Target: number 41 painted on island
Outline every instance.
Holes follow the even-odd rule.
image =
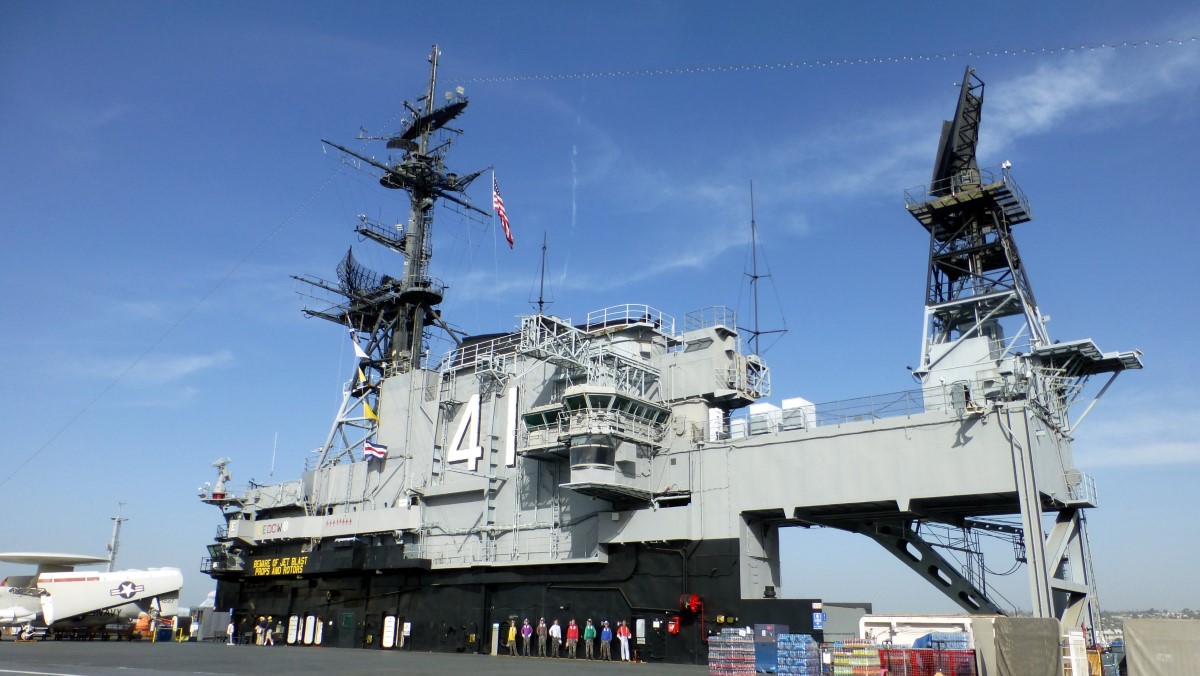
[[[481,416],[481,405],[480,394],[472,394],[466,405],[465,415],[452,438],[446,458],[447,463],[467,462],[469,471],[478,471],[478,462],[484,453],[480,441],[479,423]],[[517,403],[517,387],[507,389],[505,400],[505,466],[514,467],[516,463]]]

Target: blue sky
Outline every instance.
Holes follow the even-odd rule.
[[[1193,500],[1200,462],[1196,420],[1197,232],[1191,201],[1200,116],[1200,12],[1188,3],[1009,3],[943,10],[932,3],[680,2],[342,3],[0,3],[0,227],[4,320],[0,327],[1,493],[12,517],[1,549],[103,553],[118,502],[126,502],[120,566],[178,565],[185,573],[184,604],[195,603],[213,586],[197,569],[220,518],[194,496],[216,457],[231,456],[235,482],[270,479],[275,445],[274,480],[294,478],[328,431],[352,357],[343,329],[303,317],[290,273],[333,278],[359,212],[388,222],[403,216],[404,204],[321,148],[321,137],[357,148],[359,128],[380,134],[395,129],[403,101],[421,93],[430,44],[441,44],[443,90],[461,84],[472,98],[450,163],[461,172],[495,165],[518,242],[506,250],[492,224],[441,213],[432,272],[451,286],[444,309],[450,322],[471,333],[511,329],[535,296],[541,235],[547,233],[555,314],[577,317],[608,305],[645,302],[676,316],[715,303],[747,310],[744,282],[752,180],[757,222],[775,290],[764,285],[764,324],[785,320],[790,332],[767,352],[776,394],[823,402],[906,389],[919,351],[927,240],[903,206],[903,190],[929,180],[941,119],[950,116],[968,62],[987,84],[980,161],[989,167],[1008,159],[1036,217],[1016,234],[1052,338],[1094,338],[1104,350],[1144,349],[1147,369],[1121,376],[1078,432],[1076,462],[1097,479],[1102,503],[1088,520],[1104,608],[1200,607]],[[784,588],[787,595],[870,601],[886,612],[945,612],[953,607],[875,545],[840,533],[803,531],[784,538]],[[399,262],[374,245],[356,244],[356,256],[375,270],[396,272]],[[997,581],[1007,598],[1028,607],[1024,572]],[[489,196],[483,179],[470,194],[485,209]]]

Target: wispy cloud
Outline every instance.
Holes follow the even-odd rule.
[[[1152,60],[1132,59],[1110,52],[1094,51],[1038,65],[1033,71],[1007,81],[1001,81],[989,89],[986,113],[988,132],[984,140],[988,149],[1001,150],[1018,139],[1050,132],[1069,123],[1076,127],[1094,126],[1108,110],[1151,103],[1164,96],[1195,89],[1200,63],[1196,50],[1180,49],[1163,53],[1165,58]],[[1078,118],[1090,113],[1098,117],[1083,122]]]
[[[1200,442],[1195,433],[1194,412],[1200,403],[1200,393],[1190,392],[1167,398],[1156,395],[1139,400],[1119,401],[1102,401],[1094,414],[1097,419],[1089,417],[1081,427],[1074,446],[1075,462],[1084,470],[1095,467],[1114,467],[1200,464]]]
[[[169,356],[153,356],[138,363],[130,372],[130,376],[135,380],[149,384],[161,384],[177,381],[199,372],[228,365],[233,362],[233,353],[226,349],[212,353],[204,354]]]
[[[734,248],[745,246],[749,216],[747,177],[754,176],[760,214],[774,214],[772,235],[781,239],[808,235],[819,221],[813,216],[833,199],[896,196],[898,181],[925,182],[937,139],[937,122],[952,113],[953,95],[948,86],[945,100],[898,102],[883,111],[873,107],[816,131],[784,128],[745,153],[719,157],[684,174],[662,163],[646,164],[624,148],[624,137],[571,102],[536,89],[546,108],[573,122],[576,136],[569,146],[582,190],[603,188],[605,212],[600,216],[592,202],[580,219],[619,219],[636,224],[645,236],[638,246],[613,257],[590,251],[589,260],[603,260],[603,264],[570,265],[571,276],[554,281],[558,292],[581,288],[599,291],[621,289],[687,270],[711,268]],[[1032,62],[1013,76],[989,78],[980,155],[984,163],[1000,157],[1021,141],[1062,131],[1119,123],[1134,111],[1151,110],[1160,115],[1164,98],[1185,95],[1199,88],[1200,50],[1188,47],[1146,53],[1093,51]],[[458,282],[462,299],[496,293],[496,281],[489,277]],[[515,291],[527,291],[528,280],[509,280],[501,283]],[[670,242],[670,257],[655,256],[663,242]]]
[[[134,362],[134,356],[126,360],[115,358],[104,358],[91,360],[72,368],[73,372],[96,377],[115,379],[119,378],[122,382],[141,387],[152,387],[177,382],[200,372],[229,365],[234,359],[232,351],[226,349],[206,354],[176,355],[164,355],[150,354]]]
[[[1193,47],[1161,48],[1150,59],[1131,52],[1092,51],[1038,62],[1028,71],[1009,78],[988,78],[980,152],[981,160],[1000,155],[1021,139],[1057,132],[1066,128],[1081,129],[1117,123],[1132,111],[1161,115],[1172,107],[1160,105],[1165,97],[1194,94],[1200,87],[1200,50]],[[905,107],[898,101],[883,118],[874,107],[863,114],[870,117],[847,119],[818,133],[801,133],[783,137],[765,153],[754,155],[763,175],[791,177],[781,185],[790,187],[796,199],[830,196],[851,196],[895,190],[895,176],[924,171],[931,161],[936,141],[936,120],[952,115],[953,98],[920,106]],[[941,112],[931,118],[929,105],[936,105]]]

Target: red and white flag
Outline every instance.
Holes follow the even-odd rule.
[[[372,458],[379,459],[384,459],[387,455],[387,447],[381,444],[373,444],[369,442],[364,442],[363,447],[363,451],[364,459],[368,459]]]
[[[514,246],[514,240],[505,208],[503,200],[499,192],[497,180],[493,171],[493,208],[499,216],[508,245],[511,250]]]

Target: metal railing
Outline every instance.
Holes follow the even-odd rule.
[[[652,324],[661,331],[670,335],[675,335],[675,321],[673,317],[648,305],[640,304],[624,304],[601,309],[589,313],[585,319],[584,331],[589,332],[605,328],[611,325],[618,325],[640,323]]]
[[[1071,470],[1065,473],[1064,480],[1068,493],[1068,499],[1072,502],[1086,503],[1098,507],[1098,495],[1095,480],[1092,476],[1077,470]]]
[[[587,432],[607,434],[653,442],[660,441],[665,434],[666,425],[622,411],[612,410],[596,410],[587,409],[571,412],[568,424],[569,433]]]
[[[764,413],[760,411],[753,415],[746,408],[729,417],[729,434],[719,434],[720,438],[742,438],[752,435],[777,432],[787,429],[809,429],[813,427],[833,427],[849,424],[916,415],[939,410],[954,410],[953,382],[938,386],[807,405],[795,409],[785,408]],[[784,423],[790,418],[789,411],[802,412],[805,423],[787,427]]]
[[[721,326],[736,330],[737,325],[736,312],[725,306],[711,306],[685,313],[684,328],[685,332],[706,328]]]
[[[1012,178],[1006,166],[1002,165],[984,169],[964,171],[954,176],[904,190],[905,204],[910,209],[944,197],[954,195],[967,189],[1003,183],[1014,199],[1027,213],[1028,209],[1028,200],[1023,192]]]
[[[903,417],[926,412],[926,400],[930,390],[912,390],[837,401],[816,405],[816,426],[840,425],[846,423],[897,417]],[[929,388],[937,390],[935,399],[946,401],[938,388]]]
[[[504,335],[491,340],[453,349],[440,360],[438,370],[457,369],[483,365],[490,367],[494,365],[497,359],[502,359],[514,354],[520,342],[520,334],[513,333]]]
[[[661,441],[666,432],[667,425],[643,418],[626,412],[614,410],[590,410],[584,409],[561,415],[555,422],[529,427],[522,427],[521,446],[524,448],[556,445],[561,437],[571,434],[587,433],[600,434],[610,434],[620,437],[655,444]]]

